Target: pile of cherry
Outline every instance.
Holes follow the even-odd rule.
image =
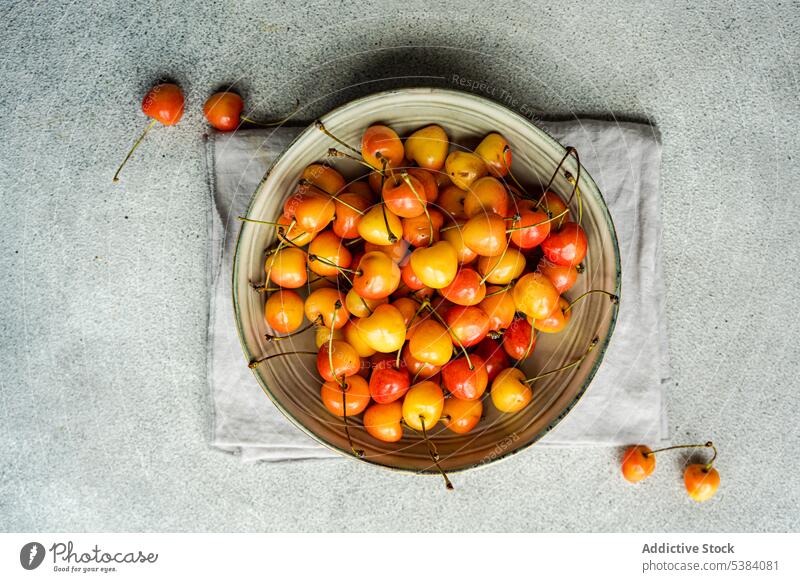
[[[367,169],[366,179],[349,182],[327,162],[312,164],[302,172],[277,221],[244,218],[276,227],[278,243],[267,251],[265,269],[267,281],[258,289],[266,294],[265,319],[273,332],[266,339],[275,342],[302,331],[304,316],[317,330],[317,369],[324,381],[320,396],[327,410],[343,419],[363,413],[363,426],[372,437],[385,442],[398,442],[405,426],[424,437],[437,422],[460,435],[474,430],[483,415],[484,393],[499,412],[516,413],[531,403],[535,380],[578,365],[587,353],[570,364],[527,379],[516,364],[530,356],[536,346],[536,333],[558,333],[568,325],[576,302],[593,292],[604,293],[616,303],[616,295],[603,291],[590,291],[570,301],[563,296],[575,283],[588,246],[582,226],[570,220],[569,204],[547,188],[536,198],[511,181],[512,150],[502,135],[490,132],[473,152],[453,147],[444,128],[434,124],[420,128],[404,140],[388,125],[367,126],[358,149],[344,143],[318,122],[317,127],[344,149],[330,148],[328,159],[350,158]],[[276,354],[250,363],[253,367],[268,359],[286,354]],[[311,289],[305,299],[296,291],[302,287]]]
[[[501,413],[514,414],[530,404],[535,381],[578,366],[597,344],[596,337],[581,356],[570,363],[527,379],[518,366],[534,351],[537,333],[558,333],[567,327],[576,304],[591,293],[603,293],[617,306],[618,298],[606,290],[590,290],[569,301],[564,295],[575,285],[587,252],[587,238],[581,226],[580,163],[575,148],[569,148],[546,186],[533,194],[512,175],[512,148],[500,133],[488,133],[473,151],[452,144],[444,128],[435,123],[421,128],[404,139],[385,124],[366,127],[359,148],[343,142],[318,122],[316,127],[346,151],[330,148],[327,160],[304,168],[277,221],[251,217],[240,219],[276,228],[278,243],[266,251],[266,282],[253,288],[266,295],[264,317],[272,331],[266,340],[280,341],[315,327],[318,352],[284,352],[251,361],[251,369],[272,358],[301,353],[316,355],[317,369],[324,381],[319,394],[326,409],[341,418],[354,455],[364,456],[351,441],[347,418],[363,413],[363,426],[373,438],[389,443],[400,441],[406,428],[422,435],[434,464],[452,489],[427,432],[439,422],[458,435],[471,432],[482,419],[485,396]],[[629,482],[640,482],[655,471],[655,453],[674,449],[713,447],[715,456],[707,463],[687,465],[684,476],[687,493],[700,502],[715,495],[721,478],[714,467],[716,448],[711,444],[681,445],[653,451],[641,444],[626,449],[622,461],[622,474]],[[143,98],[142,109],[151,121],[117,170],[113,181],[154,124],[177,125],[184,112],[184,95],[176,84],[156,84]],[[240,95],[227,91],[213,94],[203,106],[205,118],[219,131],[233,131],[243,124],[276,125],[282,122],[258,123],[242,115],[244,103]],[[563,173],[573,188],[566,202],[549,188],[570,154],[576,158],[577,176]],[[349,158],[365,167],[365,179],[349,182],[329,164],[332,158]],[[576,199],[577,217],[569,208]]]

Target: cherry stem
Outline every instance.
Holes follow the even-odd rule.
[[[422,205],[429,225],[430,238],[427,246],[430,247],[434,241],[434,230],[432,220],[427,205],[427,198],[424,202],[417,192],[413,185],[407,172],[401,172],[401,177],[410,188],[420,204]]]
[[[475,369],[470,358],[469,354],[464,346],[458,337],[454,334],[452,330],[449,326],[441,317],[436,311],[431,304],[426,301],[429,310],[439,322],[441,324],[446,328],[448,332],[451,336],[456,342],[459,346],[463,353],[468,363],[469,369],[471,371]]]
[[[551,216],[547,219],[530,225],[514,227],[507,229],[506,233],[537,227],[546,223],[554,221],[569,213],[569,209],[567,208],[557,215]],[[549,217],[549,211],[548,214]]]
[[[612,293],[602,290],[596,289],[587,291],[579,296],[575,299],[564,309],[563,313],[565,314],[572,309],[573,306],[587,296],[591,294],[598,293],[607,295],[609,297],[612,304],[617,305],[619,304],[619,297]]]
[[[335,194],[329,192],[303,178],[298,181],[300,186],[310,186],[329,196],[337,202],[338,202],[352,210],[362,216],[364,215],[364,212],[341,199]]]
[[[512,288],[513,284],[512,285],[511,283],[504,286],[497,290],[487,294],[483,297],[485,298],[500,294],[506,292]]]
[[[256,284],[251,281],[249,286],[258,293],[262,294],[266,292],[273,292],[283,289],[280,287],[268,287],[268,283],[262,284]]]
[[[578,179],[574,178],[569,172],[565,172],[565,176],[568,182],[574,186],[573,195],[577,195],[578,207],[578,224],[580,225],[582,221],[582,199],[580,190],[578,187],[578,180],[580,176],[580,162],[578,162]],[[572,195],[566,204],[570,205],[569,204],[572,199]],[[577,160],[577,150],[575,153]]]
[[[273,252],[268,253],[268,255],[275,254],[279,252],[286,246],[285,240],[280,240],[280,241],[276,248]],[[273,268],[275,260],[270,262],[270,266],[266,273],[266,284],[268,285],[271,280],[271,272]]]
[[[348,247],[352,245],[356,244],[364,240],[362,237],[356,237],[344,243]]]
[[[488,278],[497,268],[500,264],[507,253],[507,251],[511,243],[512,242],[508,241],[502,253],[499,258],[495,263],[493,267],[482,277],[480,281],[479,286],[485,284]]]
[[[707,442],[702,444],[694,444],[678,445],[667,447],[644,453],[643,453],[645,457],[666,451],[678,449],[695,448],[713,448],[713,455],[710,461],[705,465],[704,471],[710,470],[718,454],[717,448],[711,440]]]
[[[281,357],[289,355],[312,355],[316,356],[318,352],[304,351],[294,351],[292,352],[286,352],[263,357],[259,359],[249,362],[248,366],[250,369],[254,369],[264,362],[265,362],[274,358]]]
[[[240,216],[238,215],[237,220],[244,222],[256,223],[259,224],[270,225],[278,227],[286,226],[280,223],[271,221],[258,220]]]
[[[431,442],[428,437],[423,415],[419,416],[422,429],[423,437],[427,447],[429,455],[431,459],[440,473],[444,480],[446,489],[453,491],[454,487],[447,475],[438,462],[439,454],[435,453]]]
[[[523,382],[529,384],[534,382],[537,380],[551,375],[577,366],[583,361],[599,342],[599,338],[594,338],[590,343],[589,347],[583,355],[575,361],[571,363],[550,371],[542,373]]]
[[[271,334],[266,334],[265,337],[266,340],[271,342],[275,341],[279,341],[296,336],[320,324],[321,314],[313,321],[304,327],[288,334],[282,336],[278,336]]]
[[[553,173],[547,185],[544,189],[542,194],[536,203],[536,207],[540,207],[544,199],[545,195],[554,181],[557,175],[559,170],[570,155],[574,155],[577,162],[578,173],[578,178],[573,185],[573,189],[570,197],[567,203],[567,207],[575,194],[575,190],[577,189],[577,184],[580,178],[580,162],[577,150],[571,146],[567,146],[565,155],[563,156]]]
[[[336,316],[339,310],[342,306],[341,301],[337,300],[334,305],[334,309],[331,316],[330,334],[328,340],[328,355],[330,374],[337,380],[344,394],[347,384],[342,378],[341,382],[335,374],[332,352],[332,344],[335,330]],[[343,408],[343,413],[346,419],[346,408]]]
[[[363,449],[356,449],[352,440],[347,419],[346,396],[347,386],[343,375],[342,385],[341,385],[343,413],[343,420],[345,433],[352,452],[357,458],[363,458],[365,453]]]
[[[534,345],[535,330],[531,325],[531,332],[526,349],[524,353],[515,363],[512,367],[516,368],[521,365],[523,361],[529,357]]]
[[[342,267],[331,261],[325,258],[315,254],[308,254],[308,260],[312,262],[318,261],[326,265],[336,269],[343,273],[346,272],[359,276],[362,274],[362,270],[355,270],[347,268]]]
[[[357,163],[373,171],[380,171],[364,160],[351,155],[340,151],[335,148],[329,148],[327,154],[329,157],[342,158],[348,159]]]
[[[119,174],[134,152],[148,133],[154,126],[158,122],[155,118],[150,121],[132,147],[116,171],[114,176],[111,182],[115,183],[119,182]]]
[[[296,100],[295,105],[293,110],[282,119],[263,122],[261,121],[257,121],[243,115],[240,116],[241,121],[243,122],[262,127],[272,127],[282,125],[286,122],[299,110],[300,102],[299,100]]]
[[[361,152],[347,143],[342,140],[329,131],[320,120],[316,120],[314,124],[317,129],[336,142],[345,147],[356,154],[356,155],[361,156]]]

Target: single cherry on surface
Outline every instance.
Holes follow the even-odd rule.
[[[240,95],[231,91],[223,91],[212,94],[206,101],[203,107],[203,112],[206,119],[212,127],[222,132],[229,132],[234,130],[240,125],[242,112],[244,108],[244,101]]]
[[[164,125],[169,126],[177,124],[183,116],[185,99],[182,91],[178,85],[171,83],[162,83],[154,86],[146,93],[142,101],[142,111],[151,120],[137,139],[116,171],[112,180],[115,183],[119,181],[119,176],[123,168],[149,131],[159,122]]]
[[[656,465],[656,457],[652,453],[651,449],[644,445],[634,445],[624,451],[621,466],[623,476],[628,482],[635,483],[641,481],[649,476],[654,472]]]

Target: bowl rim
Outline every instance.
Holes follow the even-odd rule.
[[[487,460],[483,460],[454,469],[448,469],[447,474],[453,474],[483,467],[511,457],[529,448],[538,442],[565,418],[574,408],[588,389],[602,363],[615,329],[621,301],[621,289],[622,277],[620,252],[616,228],[601,190],[584,166],[580,163],[581,177],[592,184],[599,196],[598,201],[612,240],[616,278],[616,287],[614,291],[619,301],[613,307],[608,330],[597,349],[597,357],[576,395],[556,417],[527,442],[515,449],[509,449]],[[413,87],[383,90],[351,100],[332,109],[316,119],[324,123],[329,116],[362,103],[398,94],[450,94],[487,104],[504,110],[534,133],[539,134],[552,147],[566,154],[566,147],[527,117],[503,104],[488,98],[468,91],[430,86]],[[281,413],[294,425],[317,442],[344,457],[388,470],[419,475],[440,476],[439,470],[432,466],[425,469],[387,465],[372,460],[367,457],[358,457],[348,450],[343,449],[315,434],[283,407],[256,369],[250,369],[262,390]],[[253,358],[246,343],[241,310],[238,300],[236,282],[238,278],[240,250],[243,232],[249,225],[242,221],[235,246],[231,279],[231,293],[239,342],[248,364]],[[299,140],[310,132],[317,131],[314,120],[296,135],[274,159],[255,189],[247,206],[246,217],[250,213],[257,198],[277,165]]]

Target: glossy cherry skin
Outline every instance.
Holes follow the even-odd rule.
[[[423,168],[437,171],[443,169],[449,146],[449,140],[445,131],[441,126],[433,124],[419,129],[412,133],[405,141],[405,157]]]
[[[478,273],[472,269],[468,268],[460,268],[455,277],[451,283],[445,287],[440,289],[439,292],[443,297],[455,304],[465,306],[475,305],[479,303],[484,299],[486,292],[486,287]]]
[[[454,337],[465,347],[470,347],[479,343],[487,334],[489,330],[489,325],[488,316],[479,308],[475,306],[453,306],[445,311],[444,319]]]
[[[535,347],[535,335],[531,326],[525,318],[516,318],[508,327],[503,335],[502,345],[508,355],[516,360],[521,360],[527,358],[532,354]]]
[[[537,270],[547,277],[551,282],[559,293],[563,295],[567,291],[573,287],[578,277],[578,272],[575,266],[561,266],[550,262],[543,256],[537,266]]]
[[[481,400],[464,400],[457,398],[447,398],[445,401],[441,420],[448,429],[458,434],[466,434],[473,430],[480,420],[483,413],[483,405]]]
[[[276,232],[279,240],[287,244],[293,244],[297,246],[304,246],[308,244],[315,238],[317,233],[310,233],[303,230],[299,227],[294,219],[281,215],[277,220]]]
[[[409,175],[416,179],[423,185],[424,191],[424,197],[428,203],[434,202],[438,199],[439,191],[439,187],[435,177],[431,172],[422,168],[408,168],[406,171]]]
[[[357,226],[358,234],[365,240],[374,244],[381,245],[390,245],[402,238],[403,231],[401,219],[387,208],[380,204],[371,207],[362,217]],[[390,229],[387,230],[387,222]]]
[[[497,179],[490,176],[486,176],[475,181],[467,193],[464,202],[464,210],[467,217],[470,218],[478,214],[489,212],[502,216],[506,216],[508,211],[508,196],[504,185]]]
[[[314,327],[315,337],[315,344],[318,349],[323,345],[329,343],[332,334],[333,337],[333,340],[346,341],[346,339],[342,328],[338,329],[334,329],[332,333],[330,327],[319,326]]]
[[[363,254],[357,267],[358,274],[352,276],[353,288],[358,294],[366,299],[381,299],[389,296],[398,288],[400,281],[400,267],[384,253],[377,251],[373,251]]]
[[[318,234],[311,242],[308,248],[308,266],[311,271],[319,275],[326,276],[336,276],[340,272],[336,266],[343,268],[350,267],[352,256],[351,252],[343,243],[342,239],[329,229]]]
[[[487,288],[487,292],[485,298],[477,305],[487,315],[489,324],[489,331],[494,331],[498,332],[508,327],[513,320],[516,312],[516,308],[511,290],[496,286],[491,286]]]
[[[564,202],[562,198],[553,192],[548,191],[543,194],[542,201],[538,208],[539,210],[543,210],[551,217],[561,216],[559,218],[551,222],[551,230],[557,230],[565,223],[569,221],[570,213],[568,212],[562,215],[567,209],[566,203]]]
[[[335,215],[332,227],[334,233],[338,236],[345,239],[358,238],[358,227],[363,215],[372,205],[372,201],[367,197],[361,194],[350,192],[346,192],[337,196],[335,200]],[[358,209],[361,213],[355,211],[353,208]]]
[[[410,261],[401,268],[401,280],[411,291],[415,291],[424,288],[425,284],[418,278],[411,267]]]
[[[265,263],[265,271],[272,282],[281,287],[291,289],[302,287],[307,281],[306,254],[303,250],[292,247],[288,247],[280,250],[268,256]]]
[[[369,344],[365,342],[361,334],[358,329],[358,325],[355,320],[349,320],[342,329],[343,337],[333,339],[342,339],[352,346],[358,355],[362,358],[367,358],[377,353]]]
[[[324,229],[333,219],[335,212],[335,205],[331,197],[312,186],[301,186],[286,202],[284,206],[284,215],[290,218],[294,218],[300,228],[308,232],[318,232]]]
[[[377,363],[372,372],[369,382],[370,395],[375,402],[383,404],[395,401],[402,397],[406,393],[410,386],[410,379],[408,370],[404,367],[396,368],[394,358],[387,358]]]
[[[405,365],[412,379],[422,380],[429,379],[437,375],[441,370],[441,366],[436,366],[426,362],[419,361],[411,355],[408,344],[407,343],[402,352],[402,357]]]
[[[478,263],[478,269],[488,283],[495,285],[505,285],[517,278],[522,274],[526,266],[526,258],[516,249],[509,247],[504,253],[498,256],[488,257],[480,257]]]
[[[321,346],[317,355],[317,369],[325,381],[336,381],[336,378],[349,377],[357,374],[360,369],[360,357],[352,346],[345,342],[340,340],[335,340]],[[330,362],[332,358],[333,364],[332,369]],[[331,355],[329,358],[329,351]]]
[[[337,416],[352,416],[360,413],[365,410],[370,401],[369,389],[366,380],[362,377],[358,375],[349,376],[345,381],[346,391],[345,397],[346,405],[346,413],[344,413],[343,406],[342,390],[339,384],[333,381],[326,382],[322,385],[321,392],[321,398],[326,408],[333,414]]]
[[[565,224],[560,230],[553,232],[540,244],[545,257],[551,262],[557,265],[574,267],[581,263],[586,256],[587,248],[587,239],[583,229],[576,223],[570,222]]]
[[[411,355],[418,360],[438,366],[442,366],[449,361],[453,350],[452,340],[446,329],[436,321],[427,319],[417,325],[409,340],[409,350]]]
[[[402,220],[403,226],[403,239],[414,247],[430,246],[431,242],[436,242],[440,240],[440,230],[443,224],[444,220],[442,213],[434,209],[430,209],[427,215],[423,214],[415,218],[405,218]],[[431,231],[433,235],[431,239]]]
[[[508,356],[499,342],[490,338],[484,338],[477,346],[474,352],[484,360],[484,367],[487,373],[488,381],[492,382],[502,370],[509,368],[511,364]]]
[[[463,238],[463,226],[467,220],[463,219],[458,219],[453,222],[445,229],[441,231],[441,237],[452,245],[456,250],[458,261],[460,265],[464,265],[472,263],[478,256],[475,252],[466,245]]]
[[[500,372],[492,383],[491,388],[491,398],[494,405],[499,411],[506,413],[515,413],[527,406],[532,399],[532,392],[529,386],[524,383],[525,375],[522,371],[516,368],[509,368]]]
[[[536,330],[547,333],[559,333],[566,327],[570,320],[572,311],[569,307],[569,302],[562,297],[559,300],[558,307],[549,315],[545,318],[540,320],[533,320],[532,325]]]
[[[477,154],[458,150],[450,153],[445,160],[445,170],[454,185],[464,190],[469,190],[473,183],[478,179],[489,173],[485,163]]]
[[[347,293],[345,297],[345,305],[349,313],[357,317],[368,317],[376,307],[388,302],[388,297],[374,300],[370,299],[366,299],[357,294],[352,288]]]
[[[547,238],[551,231],[551,222],[548,222],[549,218],[545,212],[532,210],[523,210],[518,213],[519,219],[509,222],[510,237],[512,242],[518,247],[522,249],[531,249],[539,245]]]
[[[306,167],[303,171],[300,178],[308,182],[330,196],[335,195],[346,188],[346,181],[342,175],[336,170],[330,166],[325,164],[314,163]]]
[[[382,197],[388,209],[401,218],[413,218],[424,214],[427,201],[423,184],[416,178],[407,174],[408,183],[399,174],[395,174],[394,178],[390,178],[385,181],[382,192]]]
[[[427,380],[416,384],[409,389],[403,401],[402,409],[404,422],[414,430],[422,431],[423,425],[422,419],[426,429],[432,428],[440,420],[444,404],[444,396],[441,389],[437,384]]]
[[[466,221],[462,230],[462,236],[465,243],[468,247],[480,256],[499,256],[507,246],[506,233],[506,223],[502,216],[489,212],[477,214]]]
[[[656,465],[656,459],[655,455],[651,454],[651,449],[644,445],[636,445],[630,447],[624,452],[621,467],[623,476],[628,482],[635,483],[641,481],[649,476],[654,472]]]
[[[362,137],[361,146],[362,156],[365,162],[377,169],[381,169],[383,160],[387,160],[389,167],[398,167],[403,160],[405,153],[403,145],[396,132],[389,127],[379,124],[370,126],[366,129]]]
[[[403,435],[403,431],[401,423],[402,415],[402,403],[397,401],[386,404],[373,404],[366,409],[363,418],[363,423],[366,430],[372,437],[383,442],[393,443],[399,441]]]
[[[238,94],[227,91],[223,91],[211,95],[204,104],[203,111],[206,118],[210,125],[219,131],[228,132],[235,130],[239,125],[241,121],[241,114],[244,108],[244,101]]]
[[[442,367],[442,384],[454,397],[465,400],[476,400],[482,396],[488,386],[488,375],[482,358],[473,353],[470,357],[472,369],[464,356],[454,359]]]
[[[389,304],[377,306],[371,316],[360,319],[354,323],[363,341],[376,351],[383,353],[397,352],[403,345],[406,338],[406,329],[403,316],[397,308]]]
[[[493,132],[487,135],[480,143],[475,150],[475,153],[481,157],[485,162],[490,173],[495,176],[502,177],[507,175],[512,162],[512,152],[506,139],[498,133]]]
[[[539,272],[527,273],[517,281],[513,289],[513,296],[517,310],[534,319],[544,319],[557,307],[559,298],[558,292],[549,279]]]
[[[322,287],[313,291],[307,296],[304,307],[306,316],[309,321],[316,321],[321,318],[323,327],[338,329],[343,328],[349,318],[349,314],[345,304],[346,300],[344,294],[336,288],[328,287]]]
[[[164,125],[170,126],[178,123],[182,117],[184,110],[184,96],[181,90],[177,85],[170,83],[159,84],[151,88],[145,95],[142,102],[142,111],[146,116],[157,120]]]
[[[440,289],[450,284],[455,278],[458,267],[458,262],[456,252],[452,245],[445,241],[440,241],[429,247],[418,248],[412,252],[410,260],[411,267],[418,278],[428,287],[435,289]]]
[[[698,502],[702,502],[706,501],[715,495],[719,487],[720,481],[720,477],[718,471],[714,468],[707,469],[705,464],[691,464],[686,467],[684,474],[684,482],[688,495],[694,500]]]
[[[277,333],[290,333],[298,329],[302,323],[304,315],[304,303],[301,297],[294,291],[281,289],[270,294],[265,304],[265,320],[270,327]]]
[[[454,185],[450,185],[440,189],[437,205],[438,209],[451,218],[456,219],[466,219],[464,205],[467,192]]]

